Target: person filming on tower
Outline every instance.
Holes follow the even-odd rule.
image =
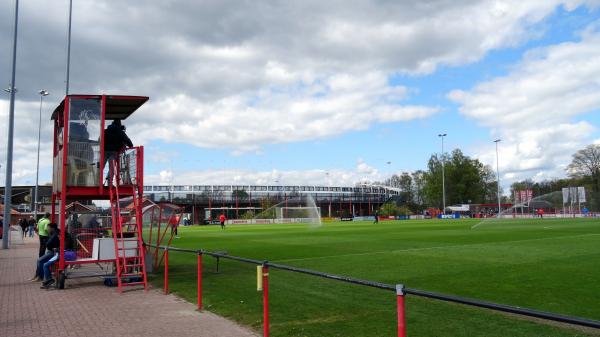
[[[116,154],[120,151],[125,148],[134,147],[132,142],[125,132],[125,127],[121,123],[121,119],[115,119],[104,131],[104,167],[106,167],[106,163],[110,160],[115,158]]]

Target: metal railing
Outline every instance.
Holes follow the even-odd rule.
[[[405,287],[403,284],[392,285],[379,282],[338,275],[259,260],[229,255],[225,253],[179,248],[168,246],[158,246],[146,243],[146,246],[164,250],[165,255],[164,264],[164,293],[168,294],[168,252],[171,251],[194,254],[198,255],[198,309],[202,309],[202,256],[206,255],[217,258],[221,258],[261,266],[263,270],[263,336],[269,337],[268,304],[268,272],[269,268],[304,274],[337,281],[395,292],[397,299],[398,337],[406,337],[405,311],[404,296],[410,295],[481,308],[551,321],[570,324],[575,326],[600,329],[600,321],[548,312],[468,298],[453,295],[449,295]]]

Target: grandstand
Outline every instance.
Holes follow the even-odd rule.
[[[308,197],[312,198],[319,209],[322,217],[371,216],[376,209],[388,199],[401,194],[399,189],[387,186],[362,184],[357,186],[325,186],[303,185],[148,185],[144,186],[144,193],[145,197],[155,202],[170,202],[182,207],[195,224],[207,222],[217,213],[224,212],[229,219],[235,219],[243,217],[246,211],[251,210],[257,213],[266,208],[279,204],[287,208],[286,202]]]

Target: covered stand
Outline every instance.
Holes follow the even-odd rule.
[[[51,222],[58,222],[61,235],[60,259],[58,265],[58,287],[64,287],[65,271],[68,266],[103,262],[114,263],[117,269],[117,279],[122,274],[132,274],[132,270],[143,271],[144,287],[146,281],[141,234],[141,221],[138,227],[136,221],[141,218],[141,201],[143,189],[143,147],[139,146],[122,151],[112,158],[107,158],[105,151],[105,129],[113,119],[125,120],[149,99],[141,96],[89,95],[67,95],[52,114],[54,129],[52,212]],[[79,212],[67,210],[68,205],[77,202],[85,205],[90,200],[111,200],[111,213],[107,214],[97,211]],[[71,261],[65,261],[65,232],[71,233],[77,258]],[[109,244],[111,239],[114,251],[112,255],[99,253],[100,246]],[[122,198],[134,204],[133,208],[120,208]],[[129,268],[133,259],[137,268]],[[119,279],[119,290],[122,285]]]

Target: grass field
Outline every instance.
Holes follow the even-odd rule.
[[[226,250],[232,255],[264,260],[392,284],[402,283],[409,287],[600,320],[600,219],[532,219],[513,221],[488,221],[471,230],[478,220],[422,220],[381,222],[376,225],[369,222],[347,222],[327,223],[317,228],[301,225],[249,225],[229,226],[223,232],[218,226],[200,227],[180,227],[180,239],[174,239],[172,245],[176,247],[213,250]],[[270,270],[270,287],[272,336],[392,336],[396,334],[395,299],[393,292],[352,285],[284,271]],[[480,309],[409,296],[407,300],[407,323],[409,336],[594,336],[600,332],[575,330],[562,326],[554,326]],[[261,326],[262,294],[256,291],[256,266],[221,259],[219,274],[215,272],[216,263],[212,257],[204,257],[204,301],[206,309],[230,318],[259,331]],[[170,290],[192,302],[196,299],[196,255],[170,252]],[[156,276],[154,284],[161,287],[162,279]]]

